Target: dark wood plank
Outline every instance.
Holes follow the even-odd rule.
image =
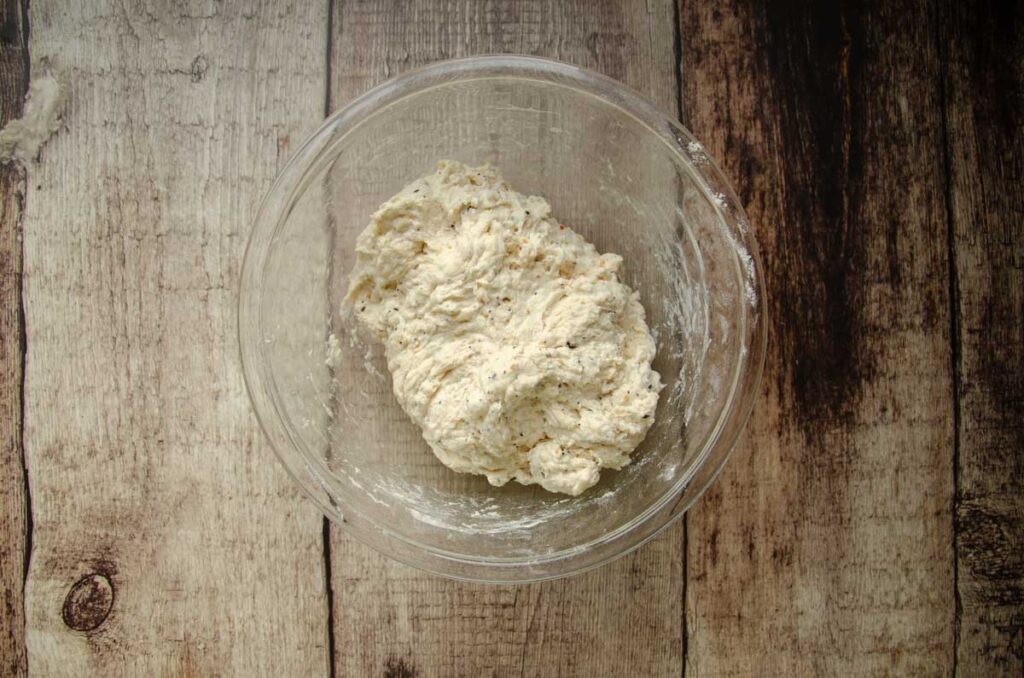
[[[941,88],[935,9],[921,2],[882,3],[866,9],[838,8],[829,3],[797,8],[789,3],[689,2],[680,2],[682,118],[720,161],[742,197],[761,242],[766,266],[770,329],[764,393],[741,444],[716,485],[688,516],[687,671],[690,675],[949,675],[953,665],[953,416]]]
[[[530,675],[658,676],[677,675],[681,672],[682,528],[676,524],[649,545],[611,565],[568,580],[519,587],[475,585],[446,581],[391,562],[333,529],[332,554],[337,673],[341,675],[446,676]],[[442,59],[485,53],[521,53],[552,57],[604,72],[636,88],[668,111],[676,112],[675,57],[673,47],[673,5],[663,0],[640,2],[494,2],[418,0],[402,3],[383,1],[338,3],[335,8],[332,66],[332,107],[337,107],[376,84],[407,69]]]
[[[24,458],[22,442],[22,389],[24,350],[23,320],[21,307],[22,265],[21,231],[26,183],[24,168],[14,164],[2,164],[0,168],[0,447],[0,593],[2,600],[0,631],[0,674],[14,676],[26,674],[24,601],[23,597],[26,551],[28,547],[29,511],[24,470]],[[0,5],[0,127],[20,116],[27,87],[27,62],[26,31],[20,0],[7,0]]]
[[[955,270],[958,390],[958,443],[956,533],[959,609],[956,664],[963,675],[1024,675],[1024,4],[991,2],[968,4],[944,1],[941,5],[942,44],[947,51],[945,72],[947,145],[950,167],[951,230]]]

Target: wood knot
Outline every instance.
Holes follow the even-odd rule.
[[[87,632],[96,629],[106,620],[113,606],[114,594],[112,583],[106,574],[94,573],[82,577],[72,586],[65,599],[61,615],[66,625],[76,631]]]

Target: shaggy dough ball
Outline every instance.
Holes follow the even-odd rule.
[[[454,471],[482,474],[497,487],[513,479],[524,484],[538,483],[549,491],[577,495],[597,483],[601,468],[621,469],[651,427],[662,382],[650,365],[656,351],[637,294],[617,279],[622,261],[616,254],[601,254],[579,235],[554,219],[544,198],[516,193],[492,167],[468,168],[457,162],[443,161],[436,172],[412,183],[379,208],[357,242],[357,258],[346,301],[352,313],[384,342],[396,396],[438,458]]]

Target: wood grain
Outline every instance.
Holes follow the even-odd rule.
[[[743,3],[423,0],[205,4],[32,1],[32,71],[54,70],[71,88],[64,125],[29,169],[0,166],[0,675],[58,675],[325,675],[363,676],[534,675],[1017,675],[1024,671],[1024,239],[1024,47],[1021,9],[997,3],[909,2],[855,9]],[[331,110],[403,70],[445,58],[499,52],[545,55],[603,71],[683,116],[739,191],[763,247],[772,322],[764,393],[744,438],[717,484],[680,525],[624,560],[571,580],[519,587],[457,584],[393,563],[333,529],[324,573],[322,520],[280,470],[249,412],[236,360],[234,292],[253,208],[296,143],[316,127],[327,88]],[[19,114],[29,74],[21,2],[0,2],[0,125]],[[25,467],[35,514],[30,532]]]
[[[636,553],[592,573],[567,580],[519,587],[473,585],[446,581],[391,562],[336,530],[331,531],[337,672],[341,676],[614,675],[678,675],[682,667],[682,528],[678,524]],[[547,56],[601,71],[634,87],[670,112],[677,110],[673,41],[673,6],[667,2],[487,2],[418,0],[406,3],[384,2],[339,3],[335,8],[332,48],[332,108],[336,108],[385,79],[413,67],[448,58],[489,53],[517,53]]]
[[[768,286],[769,345],[763,393],[742,443],[715,486],[688,516],[687,674],[699,676],[822,675],[948,675],[953,667],[952,639],[954,618],[951,512],[953,489],[953,418],[941,87],[934,11],[922,2],[883,3],[866,9],[727,2],[680,4],[682,119],[718,158],[739,192],[762,245]]]
[[[25,676],[27,669],[24,636],[25,621],[23,599],[26,551],[29,545],[29,517],[22,439],[22,386],[24,351],[23,318],[21,306],[22,266],[21,240],[24,197],[26,189],[24,169],[17,165],[5,164],[0,167],[0,447],[0,593],[2,603],[0,625],[0,673],[7,676]],[[8,0],[0,4],[0,127],[20,116],[27,87],[28,59],[21,3],[17,0]]]
[[[941,7],[945,61],[947,143],[950,171],[951,234],[955,269],[956,352],[958,376],[958,475],[956,516],[959,613],[956,662],[961,675],[1024,675],[1024,223],[1024,6],[990,1],[968,7],[946,1]]]
[[[37,675],[322,675],[328,669],[327,614],[320,514],[298,494],[264,442],[242,385],[235,336],[236,292],[242,255],[254,209],[293,145],[313,130],[323,112],[326,4],[300,2],[253,5],[120,2],[63,3],[33,0],[30,13],[32,72],[51,69],[70,87],[64,126],[44,148],[38,165],[32,167],[24,230],[24,290],[28,351],[25,379],[25,447],[34,510],[33,550],[26,589],[28,666]]]

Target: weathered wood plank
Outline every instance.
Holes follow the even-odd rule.
[[[635,554],[592,573],[567,580],[520,587],[470,585],[443,580],[389,561],[333,529],[332,552],[337,673],[344,676],[384,675],[455,676],[498,675],[677,675],[681,669],[682,529],[678,524]],[[442,59],[486,53],[517,53],[547,56],[599,70],[634,87],[674,114],[677,103],[673,41],[673,6],[668,2],[597,3],[428,1],[397,3],[379,1],[358,3],[339,2],[335,9],[332,49],[332,109],[382,81],[407,69]]]
[[[941,8],[942,44],[946,50],[946,100],[947,146],[951,172],[950,201],[956,289],[958,397],[958,475],[956,523],[959,611],[956,664],[961,675],[1024,675],[1024,97],[1024,8],[1020,4],[993,2],[970,5],[943,1]]]
[[[24,566],[28,541],[28,511],[22,441],[22,387],[24,348],[21,305],[22,255],[21,241],[25,175],[23,168],[12,164],[0,165],[0,447],[0,592],[2,602],[0,628],[0,674],[11,676],[25,675],[27,671],[24,634]],[[20,116],[27,87],[28,59],[20,0],[7,0],[0,5],[0,127]]]
[[[953,488],[953,412],[940,71],[934,8],[910,1],[863,9],[726,2],[680,4],[682,119],[702,139],[735,183],[762,244],[767,275],[770,331],[764,393],[742,443],[715,486],[688,516],[687,673],[693,675],[949,675],[953,664],[952,639],[954,620],[951,515]]]
[[[32,0],[32,68],[50,67],[70,85],[64,129],[44,147],[40,164],[32,168],[24,231],[24,292],[27,334],[25,449],[34,509],[34,545],[26,591],[29,667],[40,675],[317,675],[327,671],[327,616],[320,516],[296,491],[264,442],[243,389],[235,337],[236,289],[243,250],[256,205],[293,145],[313,129],[323,114],[327,3],[264,3],[259,5],[116,2],[62,3]]]

